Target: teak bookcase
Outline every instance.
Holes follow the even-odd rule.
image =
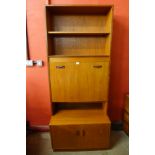
[[[107,113],[109,78],[110,52],[111,52],[112,26],[113,6],[109,5],[104,6],[102,5],[62,5],[58,6],[52,5],[48,5],[46,8],[47,40],[47,46],[49,69],[49,74],[51,93],[51,98],[52,110],[51,119],[49,124],[51,137],[52,146],[53,150],[71,150],[94,149],[104,149],[109,148],[110,128],[111,123],[107,114]]]

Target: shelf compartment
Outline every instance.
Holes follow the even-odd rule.
[[[88,109],[102,109],[102,108],[104,104],[104,102],[53,102],[54,106],[56,112],[60,110],[64,109],[68,110],[66,109],[75,109],[73,110],[78,109],[82,109],[80,110],[85,109],[85,110]]]
[[[94,110],[92,109],[96,110],[94,109],[99,110],[103,110],[103,114],[106,114],[107,102],[103,101],[104,102],[53,102],[53,104],[55,111],[55,115],[58,111],[63,110],[92,110],[90,109]]]
[[[110,33],[109,35],[101,36],[52,36],[54,37],[48,36],[48,55],[80,55],[78,56],[95,55],[99,56],[102,55],[106,55],[106,56],[110,55],[110,50],[111,46],[110,45],[111,37]]]
[[[70,32],[91,32],[89,33],[97,32],[101,32],[99,33],[105,32],[110,33],[111,31],[111,13],[110,11],[107,15],[99,14],[90,14],[92,15],[86,14],[53,14],[51,15],[49,11],[47,14],[47,31]]]

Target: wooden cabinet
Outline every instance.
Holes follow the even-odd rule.
[[[52,144],[54,149],[57,150],[76,149],[76,150],[83,149],[99,149],[108,148],[109,146],[110,126],[110,122],[108,118],[108,117],[103,115],[101,110],[99,111],[92,110],[88,110],[88,114],[83,110],[72,110],[71,112],[72,118],[69,116],[67,111],[61,111],[61,112],[57,114],[57,116],[52,118],[50,123],[51,127],[50,130],[52,134],[51,135],[53,142]],[[82,120],[80,120],[79,115],[83,116],[85,118]],[[91,114],[91,116],[88,115]]]
[[[101,124],[92,124],[90,125],[71,125],[61,126],[63,125],[57,126],[52,126],[51,128],[52,138],[54,142],[53,144],[53,148],[56,150],[60,150],[60,149],[64,150],[69,149],[86,149],[84,148],[91,149],[99,149],[108,148],[109,146],[110,127],[109,125]]]
[[[111,51],[112,29],[113,6],[109,5],[48,5],[46,8],[47,42],[47,51],[49,67],[49,78],[51,101],[52,111],[50,125],[50,131],[53,150],[100,149],[104,149],[109,147],[110,131],[110,121],[107,114],[109,81],[110,69],[110,55]]]
[[[50,58],[50,73],[51,77],[50,79],[51,81],[52,99],[53,102],[82,102],[103,101],[107,101],[108,88],[109,74],[109,60],[107,59],[97,59],[97,58],[93,60],[90,58],[83,60],[83,58],[76,58],[75,60],[71,60],[69,57],[67,62],[62,60],[57,60],[55,63],[53,59],[57,59],[55,58]]]

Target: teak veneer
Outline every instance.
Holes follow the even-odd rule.
[[[57,114],[53,116],[50,122],[50,125],[51,137],[53,141],[52,145],[55,150],[76,149],[97,149],[101,149],[105,148],[105,149],[109,147],[110,126],[110,121],[107,115],[103,115],[103,110],[87,110],[87,113],[86,110],[62,110],[57,113]]]
[[[105,149],[109,148],[110,138],[110,128],[111,124],[107,114],[108,98],[110,67],[111,39],[112,41],[112,28],[113,6],[109,5],[48,5],[46,8],[47,42],[47,51],[49,67],[49,79],[51,94],[51,102],[52,110],[51,119],[49,124],[51,137],[52,146],[53,150],[76,150]]]

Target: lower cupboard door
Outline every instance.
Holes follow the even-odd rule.
[[[67,125],[63,126],[52,126],[51,128],[51,132],[52,146],[53,150],[68,150],[79,149],[81,148],[81,144],[82,140],[80,134],[80,128],[79,126]]]
[[[52,146],[54,150],[80,150],[89,149],[87,150],[96,149],[105,149],[109,147],[110,129],[110,125],[108,124],[96,124],[92,125],[70,125],[56,126],[52,126],[51,128]]]
[[[82,133],[83,139],[82,143],[85,148],[90,149],[104,149],[109,148],[110,131],[110,125],[108,124],[99,125],[101,124],[96,124],[94,125],[87,125],[82,128]]]

